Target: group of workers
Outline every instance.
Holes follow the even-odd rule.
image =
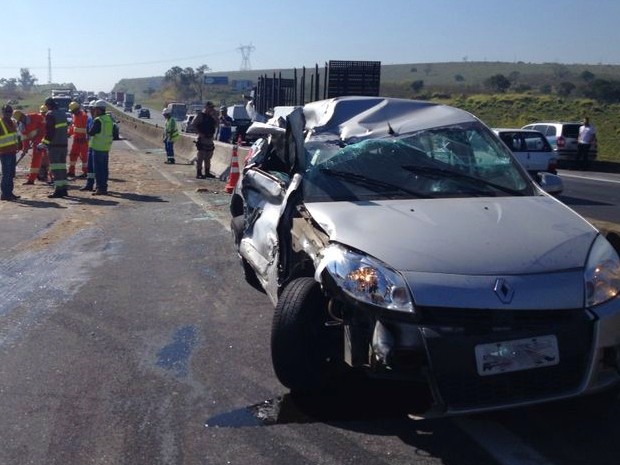
[[[195,158],[196,164],[196,179],[214,178],[210,171],[211,161],[215,149],[214,140],[217,131],[217,141],[229,143],[232,135],[232,119],[227,113],[227,108],[224,106],[220,107],[219,115],[213,102],[207,101],[202,110],[195,115],[191,123],[192,129],[198,136],[195,142],[197,149],[197,153]],[[177,124],[169,107],[165,107],[162,112],[165,119],[163,138],[166,155],[166,164],[175,164],[174,142],[180,137]]]
[[[73,101],[69,104],[70,120],[65,111],[60,109],[56,101],[51,97],[46,99],[39,112],[24,113],[20,110],[15,110],[8,104],[3,106],[0,121],[0,160],[2,168],[2,178],[0,182],[0,200],[9,201],[17,200],[21,197],[13,193],[17,164],[32,148],[32,158],[29,173],[24,185],[33,185],[37,179],[52,185],[54,189],[48,198],[62,198],[68,195],[68,177],[76,177],[76,170],[78,159],[81,163],[81,173],[77,177],[86,178],[86,183],[79,191],[93,191],[92,195],[107,195],[109,167],[109,152],[113,139],[113,122],[106,110],[106,102],[99,99],[90,105],[90,117],[78,102]],[[69,139],[72,139],[71,148],[69,152]],[[16,153],[21,150],[19,161]],[[67,155],[70,161],[67,167]]]

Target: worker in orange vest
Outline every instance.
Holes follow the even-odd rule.
[[[25,185],[34,184],[34,182],[39,176],[43,158],[46,156],[45,151],[37,147],[45,135],[45,117],[39,113],[31,113],[25,114],[19,110],[14,110],[13,117],[17,124],[19,132],[21,133],[21,145],[20,149],[26,154],[31,147],[33,149],[30,169],[28,177]],[[46,176],[42,180],[46,181]]]
[[[72,101],[69,105],[69,109],[72,114],[72,123],[69,128],[69,134],[72,138],[72,144],[69,156],[69,168],[67,172],[67,176],[75,176],[76,165],[79,157],[81,164],[82,171],[81,178],[86,178],[88,172],[87,168],[88,146],[87,133],[88,115],[81,107],[79,103]]]

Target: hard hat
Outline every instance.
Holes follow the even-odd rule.
[[[227,109],[227,107],[225,106],[221,106],[220,109],[220,111],[226,111]]]
[[[23,116],[24,116],[23,112],[19,110],[15,110],[13,113],[13,117],[16,121],[20,121]]]
[[[162,110],[162,115],[169,115],[171,114],[171,110],[167,107]]]
[[[77,102],[73,101],[69,103],[68,107],[70,111],[74,111],[80,108],[80,104]]]
[[[47,113],[48,109],[46,105],[41,105],[40,108],[40,113]]]
[[[107,105],[106,106],[106,102],[103,100],[97,100],[91,105],[96,108],[100,108],[105,109]]]

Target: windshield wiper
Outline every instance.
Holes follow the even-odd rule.
[[[455,171],[441,168],[416,166],[417,165],[405,165],[400,167],[410,172],[434,175],[443,177],[458,178],[473,182],[475,184],[481,186],[490,187],[497,190],[517,196],[522,196],[527,195],[521,191],[520,191],[494,183],[484,179]]]
[[[381,189],[381,191],[377,191],[389,195],[394,193],[395,191],[414,196],[418,198],[433,198],[432,196],[411,190],[404,187],[389,183],[378,179],[370,178],[360,174],[322,167],[318,169],[322,173],[341,178],[347,181],[370,188],[372,187]]]

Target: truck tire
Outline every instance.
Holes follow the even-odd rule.
[[[328,326],[327,302],[320,289],[318,283],[308,276],[292,280],[284,289],[276,306],[272,326],[271,345],[272,359],[274,370],[280,382],[294,392],[312,393],[328,387],[338,374],[342,373],[342,339],[340,327]]]

